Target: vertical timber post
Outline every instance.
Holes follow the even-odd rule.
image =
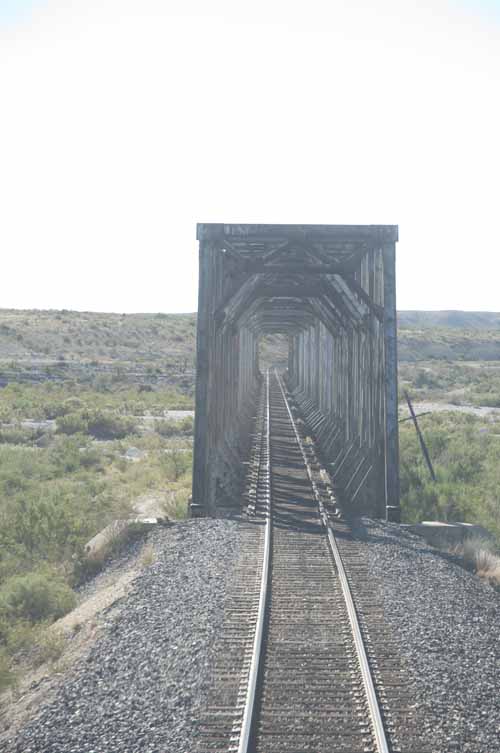
[[[199,286],[197,324],[196,367],[195,417],[194,434],[193,479],[193,492],[190,507],[190,517],[200,517],[208,514],[207,485],[207,461],[208,403],[209,357],[209,288],[211,256],[209,252],[210,241],[200,236],[200,228],[198,225],[199,255]]]
[[[398,402],[397,375],[397,322],[396,299],[395,252],[395,242],[384,244],[383,251],[384,277],[384,362],[385,382],[384,386],[385,398],[385,492],[386,520],[396,522],[400,522],[399,476]]]

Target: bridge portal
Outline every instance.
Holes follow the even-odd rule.
[[[398,239],[398,226],[199,224],[196,232],[199,243],[199,295],[197,337],[197,370],[192,515],[216,515],[241,505],[241,493],[261,381],[258,356],[260,339],[270,334],[283,334],[288,340],[287,384],[309,425],[331,475],[341,504],[352,511],[399,521],[399,487],[395,246]]]

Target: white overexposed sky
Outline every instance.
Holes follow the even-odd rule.
[[[401,0],[248,0],[0,0],[0,306],[121,311],[193,311],[197,301],[197,263],[196,222],[399,223],[398,266],[398,308],[500,310],[500,0],[411,1]]]

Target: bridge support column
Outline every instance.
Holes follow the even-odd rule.
[[[397,375],[397,322],[396,299],[395,252],[395,243],[386,243],[383,248],[384,278],[384,344],[385,378],[385,492],[386,520],[400,523],[399,474],[398,400]]]
[[[207,507],[207,490],[206,486],[209,476],[207,468],[208,406],[209,352],[210,304],[209,298],[211,293],[210,274],[212,263],[210,241],[200,239],[199,252],[199,285],[198,308],[196,382],[194,439],[196,450],[193,456],[193,472],[192,499],[190,505],[190,516],[195,517],[201,517],[210,513]]]

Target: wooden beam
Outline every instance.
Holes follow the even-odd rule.
[[[239,276],[238,280],[235,280],[234,284],[214,313],[214,318],[218,327],[223,322],[226,316],[226,309],[234,300],[238,294],[241,294],[242,289],[249,287],[253,281],[252,279],[244,276]]]
[[[337,241],[367,241],[378,247],[384,243],[396,242],[398,238],[398,227],[391,225],[320,225],[298,224],[249,224],[197,223],[197,239],[202,240],[210,238],[219,240],[220,238],[247,239],[276,242],[278,240],[290,240],[301,239],[305,241],[320,242]]]
[[[311,305],[315,311],[318,318],[324,325],[327,330],[334,336],[338,333],[339,330],[347,331],[347,326],[330,300],[326,295],[319,298],[311,301]]]
[[[208,515],[212,512],[207,505],[207,494],[208,472],[207,462],[208,418],[208,388],[210,365],[210,301],[213,246],[211,242],[201,241],[199,248],[199,285],[197,329],[196,383],[193,468],[192,500],[190,512],[192,516]]]
[[[346,326],[354,324],[352,313],[348,307],[337,289],[329,278],[326,277],[321,280],[321,284],[324,295],[328,300],[331,306],[336,310],[338,318],[340,318],[343,322],[344,326]]]
[[[369,295],[357,281],[353,276],[344,274],[343,278],[346,283],[353,291],[369,308],[379,321],[383,322],[384,318],[383,308],[374,302]]]
[[[385,405],[385,495],[386,519],[395,522],[400,522],[399,473],[398,399],[397,376],[397,324],[396,301],[395,256],[395,243],[383,245],[384,297],[384,377]]]
[[[277,273],[309,275],[343,274],[350,269],[342,264],[306,264],[294,262],[288,262],[280,264],[273,263],[269,264],[259,260],[257,261],[250,261],[248,265],[248,269],[250,273]]]
[[[331,281],[332,286],[336,289],[346,308],[348,309],[353,320],[358,325],[363,323],[369,311],[365,303],[361,302],[352,292],[342,276],[336,274]]]

